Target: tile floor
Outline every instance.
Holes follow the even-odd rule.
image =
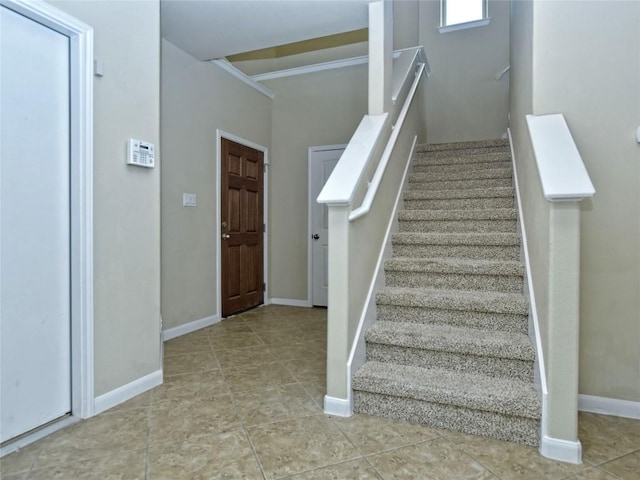
[[[545,460],[534,448],[362,415],[345,418],[329,418],[322,413],[325,373],[326,310],[270,306],[254,310],[202,330],[165,343],[164,384],[100,415],[63,430],[0,460],[1,479],[245,479],[548,479],[599,480],[640,479],[640,421],[589,414],[580,414],[580,437],[583,443],[584,463],[578,466]]]

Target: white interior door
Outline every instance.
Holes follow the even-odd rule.
[[[0,145],[0,441],[5,442],[71,412],[70,221],[70,83],[69,38],[15,12],[1,5],[0,10],[0,101],[1,107]]]
[[[311,149],[309,157],[309,180],[310,202],[309,209],[311,232],[311,278],[312,306],[327,306],[328,284],[328,207],[317,203],[317,198],[345,149],[345,146],[336,146],[325,149]]]

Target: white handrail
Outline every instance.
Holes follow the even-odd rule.
[[[496,81],[498,81],[502,79],[506,74],[510,72],[510,65],[509,65],[499,72],[496,76]]]
[[[393,111],[379,115],[365,115],[356,130],[334,170],[317,198],[317,202],[322,204],[348,206],[352,205],[357,192],[361,189],[365,180],[364,176],[372,161],[379,158],[375,155],[385,144],[391,134],[389,126],[390,122],[394,122],[395,112],[399,110],[395,107]],[[418,55],[411,55],[412,60],[416,66],[421,64],[418,60],[423,60],[424,68],[420,71],[429,72],[429,67],[422,47],[413,47],[399,51],[404,55],[417,51]],[[410,69],[398,68],[394,73],[401,73],[403,80],[397,85],[398,93],[408,89],[410,78]]]
[[[373,159],[376,148],[383,140],[383,134],[389,113],[378,115],[365,115],[356,130],[353,136],[320,193],[317,199],[318,203],[330,205],[351,205],[357,189],[362,181],[367,167]]]
[[[590,197],[595,194],[595,190],[563,115],[559,114],[537,116],[533,115],[526,115],[529,132],[544,196],[548,201],[579,201],[586,197]]]
[[[408,112],[411,105],[421,78],[425,70],[425,64],[419,62],[417,71],[413,82],[411,88],[396,122],[373,177],[369,185],[362,204],[351,212],[349,216],[349,221],[353,221],[367,214],[370,210],[390,159]]]

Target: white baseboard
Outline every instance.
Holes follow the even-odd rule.
[[[280,298],[272,297],[270,300],[270,304],[289,306],[300,307],[310,307],[312,306],[308,300],[300,300],[294,299]]]
[[[640,419],[640,402],[630,401],[603,397],[579,394],[578,399],[578,409],[581,411],[622,417],[636,419]]]
[[[161,369],[131,382],[107,393],[95,398],[95,402],[94,413],[97,414],[109,409],[153,388],[163,383],[163,373]]]
[[[347,399],[343,399],[329,396],[325,394],[324,401],[324,414],[342,417],[349,417],[353,415],[351,400]]]
[[[163,341],[165,341],[187,334],[206,327],[214,324],[220,321],[219,315],[212,315],[214,316],[207,317],[168,329],[163,331]]]
[[[539,451],[543,457],[555,460],[575,464],[582,464],[582,449],[580,441],[570,441],[552,438],[544,435],[542,437]]]

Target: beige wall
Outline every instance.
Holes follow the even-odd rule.
[[[489,0],[490,25],[482,27],[440,34],[438,28],[440,21],[440,0],[426,0],[419,3],[420,30],[419,35],[420,45],[424,46],[431,68],[431,74],[425,86],[424,101],[427,125],[427,142],[432,143],[499,138],[507,131],[509,74],[497,82],[496,77],[509,63],[509,1]]]
[[[217,257],[216,212],[218,201],[215,172],[217,161],[216,128],[269,148],[271,141],[271,99],[236,79],[214,64],[197,60],[167,41],[162,40],[162,142],[163,158],[162,193],[162,301],[163,327],[167,329],[217,314]],[[196,193],[197,207],[182,207],[182,193]]]
[[[315,146],[347,143],[367,110],[367,65],[353,67],[277,79],[263,82],[265,86],[276,93],[273,103],[272,125],[273,125],[270,175],[270,283],[269,290],[272,297],[300,300],[307,300],[308,156],[308,147]]]
[[[417,46],[419,45],[419,2],[416,0],[395,0],[393,3],[393,17],[394,21],[393,38],[393,49],[399,49]]]
[[[95,79],[94,87],[94,307],[95,395],[99,396],[160,369],[160,173],[162,157],[154,170],[128,166],[125,162],[126,142],[131,137],[159,144],[159,116],[160,60],[159,3],[155,1],[131,1],[61,2],[57,1],[52,4],[94,28],[95,57],[104,64],[104,77]]]
[[[640,401],[640,251],[640,146],[635,140],[635,130],[640,124],[640,3],[623,1],[592,1],[586,2],[542,2],[535,7],[535,55],[534,107],[536,114],[563,112],[596,188],[596,196],[582,203],[580,392],[586,394]]]
[[[532,98],[532,113],[540,115],[559,112],[564,114],[596,189],[596,196],[582,202],[580,304],[580,393],[640,402],[640,243],[640,146],[635,142],[634,133],[640,122],[640,10],[639,2],[612,1],[608,2],[539,2],[532,6],[514,2],[514,29],[524,22],[532,23],[532,28],[512,34],[513,82],[511,124],[521,140],[527,140],[521,116],[527,108],[520,105],[519,93]],[[527,233],[537,241],[529,240],[534,259],[538,264],[533,270],[545,271],[544,232],[535,232],[535,227],[544,226],[544,211],[533,183],[539,184],[530,153],[525,153],[518,161],[524,168],[527,178],[520,181],[529,191],[524,193],[530,211],[534,212]],[[532,41],[532,54],[529,60],[522,59],[518,46]],[[530,87],[518,80],[518,70],[532,78]],[[528,64],[522,69],[517,62]],[[529,148],[519,145],[518,151]]]

